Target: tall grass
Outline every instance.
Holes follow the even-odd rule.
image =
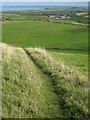
[[[52,78],[52,82],[55,89],[55,91],[59,98],[59,101],[60,107],[62,111],[63,117],[70,118],[80,118],[84,119],[88,117],[88,81],[86,76],[84,76],[80,73],[79,72],[69,68],[68,66],[64,65],[64,63],[60,62],[59,63],[53,60],[50,56],[45,50],[37,48],[29,48],[24,50],[26,51],[26,52],[34,62],[44,73],[48,75]]]
[[[23,49],[9,46],[10,45],[3,44],[2,47],[3,52],[2,53],[2,76],[2,117],[5,118],[46,118],[53,118],[60,117],[61,115],[61,111],[60,113],[58,98],[56,94],[54,92],[52,84],[50,80],[51,80],[48,76],[43,74],[43,72],[37,67],[36,66],[27,55]]]

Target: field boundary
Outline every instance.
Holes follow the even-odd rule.
[[[60,48],[44,48],[47,50],[63,50],[74,51],[87,52],[88,52],[88,50],[78,49],[66,48],[68,49]]]

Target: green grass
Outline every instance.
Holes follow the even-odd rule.
[[[88,12],[80,12],[76,13],[78,16],[83,16],[88,15]]]
[[[88,54],[83,52],[80,52],[76,51],[78,52],[74,51],[75,52],[71,51],[50,51],[50,53],[54,59],[58,61],[62,61],[67,65],[72,68],[75,68],[83,74],[88,75]]]
[[[16,13],[18,14],[5,14],[4,13],[3,18],[7,17],[8,19],[8,21],[24,21],[37,20],[43,20],[44,18],[44,16],[41,16],[36,14],[36,15],[31,14],[27,15],[29,14],[23,14],[25,15],[21,14],[20,14]]]
[[[52,23],[56,21],[45,22],[44,14],[50,14],[54,12],[59,14],[60,11],[47,10],[49,11],[44,11],[42,16],[37,15],[43,11],[21,11],[13,13],[13,12],[5,16],[9,17],[9,22],[3,22],[3,28],[2,32],[3,36],[2,41],[16,47],[13,47],[3,44],[3,52],[2,56],[3,64],[3,92],[2,96],[3,100],[2,109],[3,117],[9,118],[22,117],[27,118],[25,117],[34,118],[49,118],[53,117],[54,118],[59,117],[59,118],[63,117],[70,118],[70,117],[75,118],[81,118],[88,117],[88,77],[88,56],[86,51],[88,50],[88,28],[84,26],[77,25]],[[71,16],[70,20],[66,20],[66,22],[78,21],[79,22],[86,22],[87,19],[82,16]],[[29,48],[31,47],[38,47],[51,48],[47,53],[44,49],[34,48]],[[58,50],[62,48],[64,50]],[[67,13],[68,15],[68,10]]]
[[[36,47],[36,46],[48,48],[54,48],[71,49],[76,49],[80,50],[80,49],[84,50],[88,50],[88,28],[86,27],[79,26],[75,25],[61,24],[57,24],[40,21],[36,21],[36,22],[31,21],[29,22],[13,22],[3,23],[3,28],[2,32],[3,34],[3,42],[11,44],[16,46],[25,47]]]
[[[88,90],[87,83],[88,85],[87,75],[82,74],[81,72],[76,69],[72,68],[71,70],[70,66],[66,65],[65,62],[59,61],[59,52],[58,57],[56,53],[55,52],[55,56],[53,53],[54,59],[50,54],[53,54],[47,52],[43,49],[35,48],[27,48],[25,49],[13,47],[5,44],[2,44],[3,51],[2,54],[2,58],[3,62],[2,66],[3,74],[3,83],[2,81],[3,88],[2,97],[3,101],[2,106],[2,112],[3,118],[18,118],[18,117],[22,118],[26,117],[31,118],[61,118],[87,118],[88,116]],[[67,53],[62,53],[65,54]],[[57,56],[58,58],[55,57]]]
[[[72,69],[66,65],[62,62],[55,61],[45,50],[34,48],[36,49],[29,48],[25,50],[27,51],[26,52],[34,62],[44,73],[45,74],[49,75],[52,79],[52,82],[56,90],[56,94],[57,94],[59,98],[60,108],[61,108],[63,117],[70,118],[82,118],[87,117],[88,113],[88,102],[87,85],[88,83],[87,76],[82,75],[79,71]]]
[[[61,117],[62,115],[59,106],[59,99],[55,93],[54,90],[54,88],[51,82],[51,78],[50,78],[46,75],[44,75],[42,71],[38,68],[21,48],[14,48],[10,46],[4,44],[3,46],[2,44],[3,50],[2,58],[3,62],[3,79],[2,84],[3,88],[2,93],[2,101],[3,99],[2,106],[2,117],[5,118],[52,118]]]
[[[76,21],[80,23],[88,24],[88,18],[83,17],[85,16],[81,16],[75,15],[77,16],[72,16],[72,20]]]

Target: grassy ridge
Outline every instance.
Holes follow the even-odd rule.
[[[76,25],[60,24],[50,23],[42,21],[31,21],[29,22],[13,22],[3,23],[3,28],[2,32],[3,36],[3,42],[11,44],[16,46],[25,47],[34,47],[38,46],[48,48],[54,48],[71,49],[75,49],[80,50],[80,49],[84,50],[88,50],[88,29],[87,27],[77,26]]]
[[[52,79],[53,84],[56,90],[56,92],[59,97],[59,102],[62,109],[62,110],[63,117],[70,118],[68,117],[79,118],[83,118],[88,116],[88,90],[87,83],[88,85],[87,77],[86,77],[82,75],[76,71],[64,65],[64,63],[59,63],[55,62],[52,58],[50,58],[46,51],[41,49],[28,49],[30,48],[26,49],[26,53],[30,56],[37,66],[39,66],[45,74],[48,74]]]
[[[37,68],[26,54],[21,48],[16,48],[3,44],[2,46],[3,50],[2,57],[3,63],[2,67],[3,71],[3,79],[2,84],[3,88],[2,93],[2,101],[3,99],[2,106],[2,117],[5,118],[49,118],[53,117],[53,118],[62,116],[59,106],[59,101],[57,96],[54,92],[54,89],[52,85],[51,80],[48,76],[43,74],[41,70]]]

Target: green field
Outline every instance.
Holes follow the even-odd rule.
[[[83,52],[79,53],[81,52],[71,51],[67,52],[69,51],[60,51],[62,52],[58,51],[60,52],[56,51],[51,51],[49,52],[56,61],[60,61],[61,62],[62,61],[63,62],[71,68],[78,70],[80,72],[85,75],[88,75],[88,55],[85,51],[85,53]]]
[[[89,14],[86,12],[78,12],[77,15],[80,16],[84,16]]]
[[[70,49],[84,50],[87,51],[88,49],[88,28],[83,26],[70,25],[66,24],[57,24],[45,22],[37,21],[35,22],[31,21],[29,22],[13,22],[3,23],[3,42],[11,44],[16,46],[25,47],[38,47],[53,48]]]

